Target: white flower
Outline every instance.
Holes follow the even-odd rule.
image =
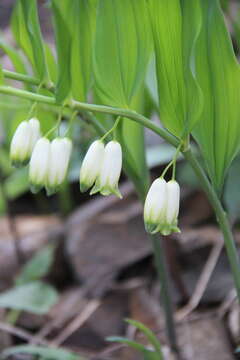
[[[40,136],[40,126],[39,121],[35,118],[33,118],[28,121],[24,121],[20,123],[16,130],[11,142],[10,151],[10,158],[14,166],[18,166],[27,164],[31,156],[32,151],[35,144]]]
[[[157,233],[162,226],[165,222],[166,215],[167,199],[167,184],[165,180],[161,178],[157,178],[152,184],[149,190],[145,201],[144,210],[144,219],[146,231],[150,233]]]
[[[45,186],[47,175],[49,167],[50,149],[50,141],[46,138],[40,138],[37,142],[33,150],[33,152],[30,161],[29,178],[32,192],[36,193],[37,192],[44,186]]]
[[[82,163],[82,165],[80,171],[80,190],[83,192],[87,191],[88,189],[92,187],[98,176],[100,172],[101,167],[104,155],[104,145],[102,141],[98,140],[97,140],[92,143],[87,152]]]
[[[166,221],[167,227],[166,231],[168,232],[168,230],[171,232],[179,232],[179,230],[177,226],[178,220],[179,209],[180,201],[180,189],[179,184],[174,180],[172,180],[167,183],[167,195],[168,193],[167,200],[167,204]]]
[[[168,235],[173,232],[178,232],[180,231],[177,226],[177,219],[179,211],[180,189],[178,183],[174,180],[169,181],[168,183],[162,178],[157,178],[153,183],[150,188],[145,201],[144,210],[144,219],[146,231],[153,234],[159,232],[164,235]]]
[[[50,195],[56,192],[58,188],[63,182],[66,176],[69,164],[70,157],[72,149],[72,143],[70,139],[66,138],[55,138],[51,143],[50,148],[50,152],[46,182],[46,187],[48,195]]]
[[[107,195],[114,194],[121,198],[121,194],[118,188],[118,182],[120,177],[122,166],[122,154],[121,145],[116,141],[110,141],[106,146],[104,150],[103,162],[102,163],[99,175],[96,181],[95,185],[90,194],[93,194],[99,191],[103,195]]]

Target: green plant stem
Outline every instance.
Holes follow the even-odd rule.
[[[169,286],[169,279],[167,267],[164,254],[164,249],[162,245],[162,238],[157,234],[153,235],[149,235],[150,240],[151,239],[154,252],[155,261],[155,265],[157,270],[158,277],[161,285],[161,296],[165,315],[166,327],[170,344],[173,351],[175,351],[178,355],[179,351],[177,341],[173,314],[173,309]]]
[[[158,126],[142,115],[134,111],[127,109],[123,109],[114,107],[110,107],[102,105],[98,105],[85,103],[73,100],[68,104],[65,105],[74,110],[93,112],[97,112],[102,113],[115,115],[117,116],[126,117],[148,128],[156,133],[162,137],[168,142],[174,146],[177,147],[179,143],[178,139],[172,135],[167,131]],[[46,96],[39,94],[34,93],[24,90],[15,88],[8,86],[0,86],[0,93],[11,95],[34,101],[45,104],[61,106],[61,104],[57,103],[54,97]]]
[[[215,212],[217,220],[223,234],[226,249],[231,269],[233,276],[239,302],[240,302],[240,262],[232,232],[228,218],[216,193],[201,166],[189,148],[187,151],[183,153],[185,158],[190,164],[195,173],[199,179],[202,186]]]
[[[36,78],[35,77],[20,73],[14,72],[7,70],[3,69],[3,73],[4,77],[5,77],[12,80],[20,81],[26,83],[28,83],[34,85],[38,85],[40,84],[40,80]]]
[[[41,79],[36,78],[36,77],[25,74],[20,73],[11,71],[4,69],[2,71],[4,77],[9,79],[26,83],[38,86],[42,84],[42,87],[44,87],[50,90],[53,90],[54,88],[53,84],[51,82],[45,83],[47,82],[43,83],[39,80]]]
[[[189,162],[200,181],[202,186],[206,193],[210,202],[214,209],[221,229],[223,234],[226,248],[232,272],[233,272],[234,280],[238,296],[239,304],[240,302],[240,271],[239,260],[235,244],[233,238],[229,222],[219,199],[215,191],[200,164],[192,153],[190,149],[188,149],[183,152],[185,159]],[[158,126],[142,115],[131,110],[92,104],[83,103],[73,100],[68,105],[71,109],[80,111],[105,113],[106,114],[111,114],[128,118],[151,130],[162,137],[173,146],[178,147],[179,143],[178,139],[176,138],[167,131]],[[29,92],[21,89],[17,89],[9,86],[0,86],[0,93],[16,96],[26,99],[50,105],[62,105],[57,103],[54,97],[46,96]],[[100,124],[94,119],[93,124],[97,130],[98,129],[101,134],[105,133],[101,124]]]

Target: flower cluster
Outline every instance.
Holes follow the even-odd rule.
[[[71,154],[72,146],[71,140],[67,138],[56,138],[51,142],[46,138],[41,136],[39,121],[35,118],[28,121],[23,121],[17,128],[12,140],[10,150],[10,158],[14,166],[26,165],[30,159],[29,173],[30,185],[32,192],[36,193],[43,187],[45,187],[49,195],[57,191],[58,188],[64,180],[66,175]]]
[[[54,194],[65,179],[69,163],[72,148],[72,144],[70,139],[66,138],[55,138],[51,143],[47,138],[41,137],[37,142],[33,150],[32,157],[31,155],[29,174],[31,189],[34,193],[38,192],[42,187],[45,187],[48,195]]]
[[[72,148],[72,143],[70,139],[65,137],[61,138],[59,137],[51,141],[45,137],[41,137],[40,126],[39,122],[35,117],[27,121],[23,121],[18,127],[13,137],[11,145],[10,154],[12,162],[15,166],[24,165],[30,161],[29,174],[31,190],[35,193],[45,186],[48,195],[55,193],[64,180],[68,169]],[[90,195],[99,192],[103,195],[107,195],[114,194],[121,198],[121,194],[118,188],[118,184],[122,167],[122,151],[121,146],[116,140],[110,141],[105,146],[102,139],[93,142],[89,148],[82,163],[80,171],[80,189],[83,193],[91,188]],[[144,208],[144,219],[146,231],[152,234],[159,232],[164,235],[168,235],[173,232],[179,232],[178,224],[178,219],[180,195],[180,189],[178,183],[174,180],[166,182],[162,176],[153,182],[146,197]]]
[[[162,178],[157,178],[152,184],[147,195],[144,208],[144,219],[146,231],[152,234],[159,232],[164,235],[168,235],[174,232],[180,232],[180,231],[177,225],[178,219],[180,196],[180,188],[177,182],[174,180],[167,182]]]
[[[118,188],[118,183],[121,172],[122,166],[122,154],[121,145],[116,141],[110,141],[105,147],[101,140],[95,140],[91,145],[87,152],[82,164],[80,171],[80,188],[83,193],[92,187],[90,194],[94,194],[99,192],[103,195],[107,195],[114,194],[121,198],[121,194]]]

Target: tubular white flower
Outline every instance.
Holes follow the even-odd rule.
[[[51,142],[50,149],[50,153],[46,183],[46,187],[48,195],[55,193],[64,180],[68,169],[70,157],[72,149],[72,143],[70,139],[66,138],[56,138]]]
[[[35,118],[28,121],[21,122],[17,128],[11,142],[10,151],[10,157],[11,161],[14,166],[18,166],[27,164],[29,160],[34,146],[36,142],[40,136],[40,128],[39,121]]]
[[[164,235],[168,235],[174,232],[178,232],[180,231],[177,225],[177,219],[179,211],[180,193],[180,189],[178,183],[174,180],[167,182],[161,178],[155,180],[151,186],[146,198],[144,209],[144,219],[146,231],[153,234],[159,232]]]
[[[103,195],[107,195],[114,194],[120,198],[122,197],[120,192],[118,188],[118,182],[120,177],[122,166],[122,154],[121,145],[116,141],[110,141],[106,146],[104,150],[103,162],[102,163],[99,175],[96,181],[95,185],[90,194],[93,194],[99,191]]]
[[[32,192],[37,193],[45,184],[49,167],[50,149],[50,141],[46,138],[40,138],[37,142],[33,150],[33,152],[30,161],[29,176],[31,188]]]
[[[29,124],[31,128],[31,139],[30,143],[31,151],[32,152],[35,145],[37,141],[40,138],[41,134],[40,129],[40,124],[38,119],[36,118],[32,118],[29,120]]]
[[[152,184],[149,190],[145,201],[144,210],[144,219],[146,231],[152,234],[157,233],[161,228],[165,222],[166,217],[167,205],[167,185],[166,181],[162,178],[157,178]]]
[[[179,184],[174,180],[172,180],[167,183],[167,206],[166,219],[166,223],[167,227],[166,228],[166,232],[178,232],[180,231],[177,226],[178,220],[179,209],[180,201],[180,189]]]
[[[87,152],[82,163],[82,165],[80,171],[80,190],[83,192],[87,191],[88,189],[92,187],[98,176],[100,172],[101,167],[104,155],[104,145],[102,141],[101,140],[97,140],[92,143]]]

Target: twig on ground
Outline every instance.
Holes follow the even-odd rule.
[[[100,305],[102,303],[98,300],[91,300],[86,306],[82,312],[72,321],[70,323],[51,343],[51,345],[58,346],[60,345],[70,336],[85,323],[96,310]]]
[[[223,241],[222,241],[218,243],[212,248],[212,249],[208,258],[201,274],[198,280],[194,291],[192,296],[189,301],[188,304],[178,311],[176,315],[177,320],[180,321],[182,320],[192,312],[197,307],[200,302],[203,295],[214,270],[220,255],[223,248]]]
[[[9,333],[22,339],[29,342],[31,341],[33,337],[32,334],[18,327],[16,327],[7,323],[1,322],[0,323],[0,329],[1,331]],[[46,345],[48,346],[49,344],[47,340],[41,339],[42,340],[38,343],[41,345]]]

